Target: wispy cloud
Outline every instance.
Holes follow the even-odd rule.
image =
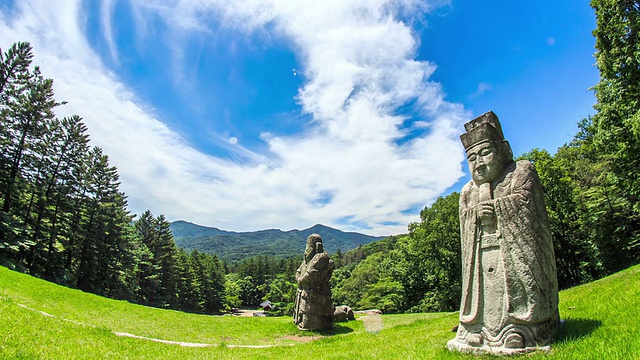
[[[486,93],[491,90],[492,90],[492,86],[490,83],[484,82],[480,82],[482,83],[479,83],[475,92],[469,96],[470,99],[474,99]]]
[[[150,14],[163,19],[177,39],[204,34],[213,22],[251,34],[264,32],[289,39],[301,63],[296,69],[306,80],[297,97],[302,109],[313,117],[314,123],[306,132],[292,135],[262,134],[270,152],[259,154],[243,148],[223,133],[219,137],[243,158],[243,162],[229,161],[199,152],[165,125],[150,105],[141,103],[132,91],[106,67],[87,43],[80,19],[84,16],[79,2],[55,2],[41,1],[20,2],[17,16],[1,15],[0,36],[6,42],[28,40],[35,47],[36,59],[46,75],[54,78],[58,98],[70,101],[59,112],[77,113],[86,119],[94,143],[104,148],[121,173],[122,189],[127,193],[132,210],[139,212],[148,208],[171,219],[180,218],[232,230],[271,228],[300,228],[319,223],[377,234],[406,232],[406,223],[417,220],[417,212],[410,212],[431,202],[461,177],[463,156],[457,136],[462,122],[468,115],[461,105],[449,103],[444,98],[439,84],[428,81],[436,65],[415,60],[416,40],[410,26],[397,19],[408,14],[422,14],[429,9],[429,3],[414,1],[334,1],[312,2],[290,1],[133,1],[130,5],[140,21]],[[421,119],[414,119],[399,112],[399,108],[410,102]],[[113,14],[113,2],[104,1],[102,14]],[[111,30],[104,28],[104,34],[109,44],[113,44]],[[137,25],[146,32],[150,24]],[[114,44],[111,54],[119,54]],[[105,16],[102,23],[111,23]]]
[[[101,27],[103,31],[103,36],[106,40],[111,57],[114,62],[118,62],[118,54],[117,45],[115,44],[112,23],[111,19],[112,19],[114,10],[115,8],[115,4],[113,0],[102,0],[100,8],[100,19]]]

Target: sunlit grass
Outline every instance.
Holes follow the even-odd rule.
[[[469,359],[477,357],[447,352],[444,344],[455,335],[451,330],[457,323],[456,313],[382,315],[380,331],[368,331],[362,320],[339,324],[335,330],[323,333],[299,332],[288,317],[264,318],[198,315],[150,308],[107,299],[59,286],[2,268],[0,269],[0,359],[79,359],[90,358],[139,359],[211,359],[215,358],[252,359],[304,358],[327,359],[377,358],[384,359]],[[566,322],[550,354],[528,354],[525,358],[582,359],[635,359],[640,357],[640,338],[638,334],[640,294],[640,265],[596,282],[561,292],[560,315]],[[205,348],[185,347],[117,336],[113,332],[124,332],[144,337],[214,345]],[[272,346],[267,348],[228,347],[228,346]],[[314,341],[302,342],[299,337],[313,337]]]

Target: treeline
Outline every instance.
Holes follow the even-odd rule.
[[[597,112],[594,116],[580,121],[575,138],[552,155],[543,150],[535,149],[519,157],[534,162],[543,187],[552,230],[557,265],[559,285],[561,289],[592,281],[640,262],[640,7],[637,1],[594,0],[590,3],[596,12],[597,28],[595,32],[597,65],[600,71],[600,82],[594,87],[597,103],[594,107]],[[421,212],[421,222],[409,224],[409,235],[399,238],[394,249],[368,253],[350,251],[343,255],[365,259],[336,270],[334,277],[334,301],[358,308],[374,307],[389,312],[418,311],[451,311],[459,308],[461,274],[458,205],[459,193],[440,198]]]
[[[31,68],[32,49],[27,42],[13,44],[5,53],[0,54],[0,264],[55,282],[100,295],[147,305],[215,314],[227,307],[224,266],[217,257],[195,251],[189,254],[176,248],[168,223],[162,216],[155,218],[148,211],[132,224],[133,217],[126,209],[126,195],[120,191],[117,169],[109,164],[108,156],[98,147],[90,147],[87,127],[79,116],[56,118],[54,108],[63,104],[54,100],[53,81],[42,76],[38,67]]]
[[[195,250],[190,253],[176,247],[169,223],[162,215],[154,217],[150,211],[145,211],[133,225],[135,232],[132,252],[127,254],[135,263],[131,277],[125,278],[130,288],[129,298],[140,304],[192,312],[214,314],[228,309],[229,305],[227,301],[225,271],[224,265],[217,256],[199,252]]]
[[[439,198],[433,205],[422,210],[420,216],[421,222],[409,224],[409,235],[395,236],[345,252],[340,260],[333,256],[335,262],[344,266],[335,269],[332,281],[333,303],[348,305],[355,309],[378,309],[386,313],[444,311],[451,311],[457,308],[459,304],[461,285],[461,266],[458,209],[459,193],[453,193],[448,196]]]
[[[275,308],[275,312],[279,314],[292,314],[297,286],[295,279],[295,273],[302,260],[302,253],[299,257],[281,258],[267,255],[252,257],[229,265],[227,271],[227,291],[230,306],[234,308],[255,308],[265,300],[269,300]]]

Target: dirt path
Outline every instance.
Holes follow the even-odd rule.
[[[306,343],[323,338],[323,336],[305,336],[289,335],[285,335],[275,340],[289,340],[296,341],[302,343]]]
[[[263,313],[263,311],[261,310],[240,309],[235,309],[231,314],[231,315],[243,317],[251,317],[256,313]]]

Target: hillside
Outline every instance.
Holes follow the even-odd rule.
[[[445,348],[446,341],[453,337],[451,329],[457,322],[457,313],[384,315],[378,319],[378,330],[372,330],[370,317],[359,317],[357,321],[339,324],[334,331],[325,333],[302,333],[297,331],[290,318],[247,318],[228,316],[204,316],[150,308],[104,298],[63,287],[0,267],[0,354],[0,359],[128,358],[165,359],[212,359],[219,358],[252,359],[258,358],[319,359],[351,359],[355,358],[388,359],[408,358],[423,359],[473,359],[477,357],[449,353]],[[640,291],[640,266],[636,266],[612,276],[560,292],[560,313],[565,322],[551,353],[530,355],[526,358],[563,359],[635,359],[640,353],[640,338],[636,335],[640,316],[636,309]],[[125,333],[145,338],[126,337]]]
[[[335,253],[338,249],[345,251],[385,238],[366,235],[353,232],[344,232],[333,228],[318,224],[308,229],[284,231],[276,229],[265,230],[250,232],[238,232],[226,231],[211,227],[202,226],[183,221],[177,221],[170,223],[176,245],[188,251],[197,250],[203,252],[217,255],[222,259],[229,262],[238,261],[252,256],[267,255],[282,257],[301,256],[304,251],[307,237],[315,232],[323,238],[325,250],[331,254]]]

